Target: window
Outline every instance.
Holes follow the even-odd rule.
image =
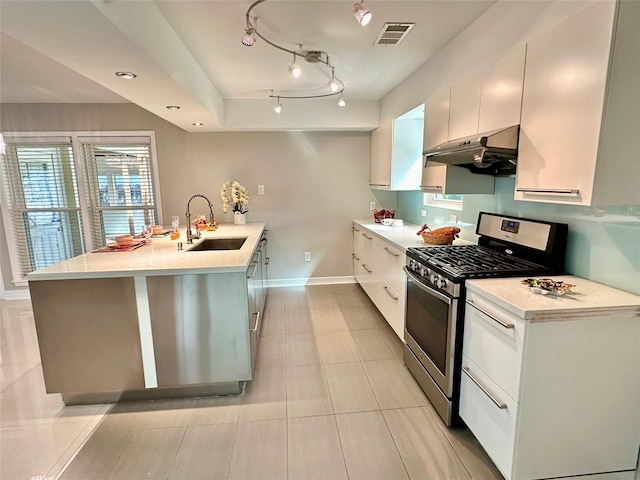
[[[423,204],[435,207],[444,208],[455,210],[463,210],[463,194],[431,194],[425,193],[423,196]]]
[[[24,286],[27,273],[78,255],[102,246],[119,234],[141,232],[143,224],[155,224],[160,216],[159,193],[157,189],[157,169],[155,165],[155,139],[152,133],[142,136],[124,136],[116,132],[95,134],[91,136],[49,134],[8,134],[4,136],[4,145],[0,170],[2,174],[2,211],[10,252],[14,283]]]

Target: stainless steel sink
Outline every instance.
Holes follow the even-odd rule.
[[[188,251],[202,251],[225,250],[237,250],[241,248],[247,239],[247,237],[234,237],[230,238],[206,238],[187,250]]]

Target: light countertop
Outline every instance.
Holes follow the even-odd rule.
[[[551,294],[545,295],[533,293],[527,286],[520,284],[524,277],[510,278],[467,280],[465,284],[470,292],[475,292],[487,298],[494,303],[521,318],[535,322],[567,320],[574,318],[592,317],[605,315],[618,316],[637,315],[640,322],[640,296],[579,277],[568,275],[549,276],[557,281],[561,281],[575,285],[570,292],[560,296]]]
[[[410,247],[436,246],[423,243],[422,237],[415,233],[421,228],[421,225],[409,224],[405,222],[402,227],[387,226],[380,223],[376,223],[373,219],[357,219],[352,221],[365,228],[382,239],[393,244],[399,248],[405,250]],[[452,245],[470,245],[472,242],[460,239],[455,239]]]
[[[172,241],[169,235],[162,238],[153,238],[151,244],[126,252],[87,253],[30,273],[27,277],[28,281],[92,278],[170,275],[236,272],[246,271],[265,227],[265,222],[237,225],[221,223],[216,231],[201,231],[202,237],[193,241],[194,245],[206,238],[248,237],[240,250],[226,250],[190,252],[191,245],[186,243],[186,231],[183,227],[180,231],[180,238]],[[184,250],[177,250],[177,242],[182,242]]]

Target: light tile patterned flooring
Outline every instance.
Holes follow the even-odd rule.
[[[446,429],[403,364],[401,342],[357,284],[270,288],[254,379],[248,383],[243,396],[123,403],[115,405],[60,477],[64,480],[165,478],[170,479],[257,479],[294,480],[313,479],[414,480],[437,479],[502,479],[500,475],[467,428]],[[58,395],[53,397],[30,422],[15,421],[16,399],[4,406],[6,395],[23,377],[31,375],[38,384],[42,377],[37,350],[3,367],[3,405],[1,427],[2,480],[54,477],[90,430],[107,407],[62,407]],[[29,428],[34,447],[28,449],[18,441],[14,428]]]

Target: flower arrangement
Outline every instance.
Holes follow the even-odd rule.
[[[243,214],[248,211],[247,207],[249,202],[249,198],[247,190],[235,180],[223,183],[220,193],[223,204],[223,210],[225,213],[230,209],[234,212],[238,212]]]

